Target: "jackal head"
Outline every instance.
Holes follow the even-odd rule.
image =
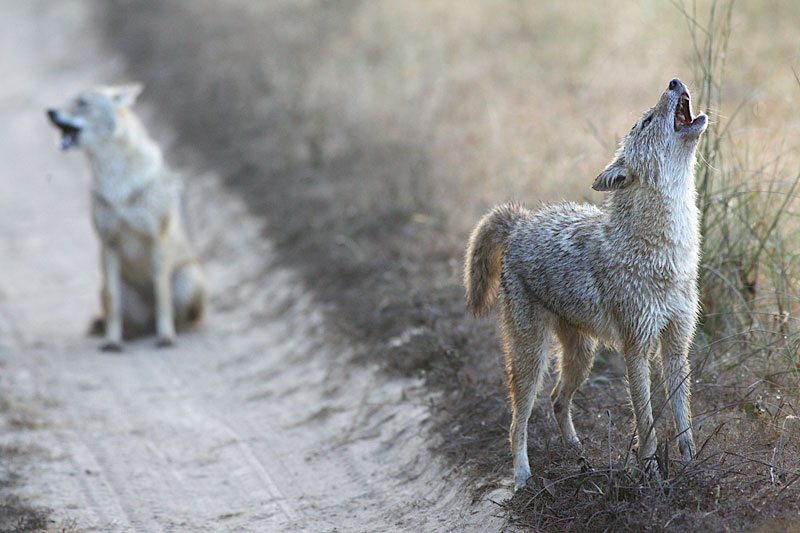
[[[672,185],[665,182],[671,179],[680,179],[693,169],[695,153],[700,136],[707,128],[707,116],[702,113],[692,116],[691,97],[686,86],[677,78],[673,78],[655,106],[644,114],[622,141],[615,158],[597,178],[592,186],[597,191],[609,191],[625,187],[637,181],[657,185]]]
[[[91,148],[119,134],[124,127],[123,117],[126,111],[135,101],[142,89],[140,83],[120,86],[105,86],[82,92],[70,100],[61,109],[53,108],[46,110],[50,121],[61,130],[60,146],[65,150],[75,147]]]

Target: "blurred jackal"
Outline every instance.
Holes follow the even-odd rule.
[[[140,334],[155,327],[159,346],[167,346],[175,341],[175,327],[199,321],[204,311],[205,284],[201,268],[187,236],[178,177],[165,166],[160,148],[151,138],[131,108],[141,89],[140,84],[98,88],[80,93],[60,109],[51,109],[47,112],[51,122],[61,130],[61,145],[64,150],[79,146],[86,152],[92,172],[91,198],[93,223],[101,242],[102,284],[102,316],[97,325],[105,334],[104,350],[120,350],[124,328],[126,336]]]
[[[649,357],[660,343],[667,395],[673,410],[682,458],[690,461],[696,452],[691,429],[689,364],[686,358],[698,315],[697,273],[700,241],[694,174],[696,146],[707,124],[706,114],[692,115],[690,94],[679,79],[673,79],[655,106],[645,113],[623,140],[615,158],[594,181],[593,189],[610,192],[602,208],[563,202],[533,212],[511,203],[496,207],[483,217],[471,234],[465,258],[464,277],[467,305],[473,314],[486,314],[496,295],[513,413],[510,434],[516,489],[524,486],[530,475],[526,441],[528,420],[548,363],[553,333],[560,342],[559,378],[550,398],[565,444],[580,446],[569,411],[574,393],[590,373],[598,340],[618,348],[624,355],[630,394],[635,416],[639,459],[648,467],[656,451],[650,390]]]

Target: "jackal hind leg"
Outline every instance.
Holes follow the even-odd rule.
[[[172,288],[175,320],[176,326],[180,329],[200,321],[205,313],[205,281],[200,265],[195,262],[189,262],[175,269],[172,279]]]
[[[589,376],[593,363],[597,343],[593,338],[580,332],[566,323],[560,322],[557,326],[556,332],[560,341],[562,349],[558,365],[558,381],[551,394],[551,400],[555,417],[560,429],[565,446],[582,448],[574,427],[571,414],[571,407],[574,394]]]
[[[548,354],[552,338],[552,326],[545,310],[536,310],[529,315],[520,317],[513,316],[506,299],[501,296],[499,303],[501,327],[503,333],[505,361],[512,407],[512,421],[510,429],[510,440],[514,465],[515,491],[523,487],[531,474],[527,450],[527,428],[532,409],[545,372],[548,366]]]

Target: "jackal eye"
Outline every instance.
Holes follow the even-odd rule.
[[[87,100],[83,98],[79,98],[76,103],[77,103],[78,108],[82,108],[80,109],[87,108],[88,104]]]
[[[641,129],[643,129],[649,125],[651,123],[652,119],[652,115],[642,121]]]

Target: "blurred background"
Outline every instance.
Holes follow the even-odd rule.
[[[110,3],[104,17],[110,43],[129,59],[131,75],[144,79],[150,95],[180,128],[180,136],[198,146],[231,185],[247,192],[253,211],[271,220],[272,234],[321,283],[322,292],[339,301],[346,286],[357,287],[356,299],[386,290],[387,278],[403,285],[399,297],[457,282],[461,249],[473,222],[492,205],[510,198],[535,206],[538,202],[562,199],[601,201],[588,185],[612,157],[619,139],[655,101],[670,77],[679,76],[692,90],[694,109],[709,113],[712,125],[703,145],[698,181],[708,231],[706,261],[743,291],[756,283],[755,266],[738,265],[749,272],[727,272],[730,261],[754,263],[760,245],[775,246],[781,233],[769,216],[795,178],[799,87],[796,78],[798,8],[791,2],[774,2],[769,7],[721,2],[603,3],[478,2],[465,5],[442,2],[211,2],[134,4],[125,2]],[[753,199],[747,195],[766,187],[775,193]],[[742,215],[720,221],[731,207]],[[732,238],[731,232],[755,234]],[[794,216],[789,204],[785,220]]]

